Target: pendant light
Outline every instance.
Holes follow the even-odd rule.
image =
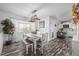
[[[35,22],[36,20],[40,20],[37,15],[33,15],[31,18],[31,22]]]

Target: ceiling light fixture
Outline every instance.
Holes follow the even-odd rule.
[[[36,20],[40,20],[37,15],[33,15],[31,18],[31,22],[35,22]]]

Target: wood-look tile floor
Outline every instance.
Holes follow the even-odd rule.
[[[57,39],[51,40],[48,44],[47,53],[44,55],[51,56],[68,56],[72,55],[72,39],[70,38],[66,38],[68,39]]]
[[[9,56],[18,56],[23,55],[24,50],[24,46],[23,46],[22,42],[18,42],[14,43],[10,44],[12,45],[3,46],[2,55]]]
[[[45,45],[49,47],[45,48],[44,49],[44,54],[42,55],[47,56],[68,56],[72,55],[72,42],[71,44],[72,39],[70,38],[66,38],[68,39],[54,39],[49,42],[48,45]],[[2,56],[6,55],[4,56],[25,56],[23,55],[27,56],[25,55],[26,51],[25,53],[25,48],[22,42],[16,42],[18,43],[14,43],[8,46],[5,46],[3,47]],[[39,52],[40,53],[36,55],[38,55],[41,53]]]

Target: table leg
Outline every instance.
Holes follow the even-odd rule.
[[[33,54],[33,44],[31,44],[31,49]]]
[[[34,53],[36,56],[36,45],[37,45],[35,40],[34,45]]]
[[[42,45],[42,55],[43,53],[43,43]]]

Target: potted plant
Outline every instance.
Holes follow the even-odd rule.
[[[3,26],[2,31],[3,29],[4,37],[4,44],[7,45],[11,44],[12,42],[12,36],[14,32],[14,25],[10,19],[6,18],[6,19],[1,22],[1,23]]]

